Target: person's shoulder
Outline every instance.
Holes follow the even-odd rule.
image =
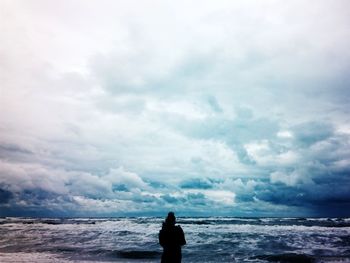
[[[181,226],[179,225],[177,225],[175,226],[177,230],[182,231],[183,231]]]

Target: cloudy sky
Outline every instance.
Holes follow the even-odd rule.
[[[350,216],[350,3],[346,0],[229,1],[183,0],[172,1],[162,0],[88,1],[0,0],[0,215],[69,216],[163,215],[171,209],[181,215],[288,216]]]

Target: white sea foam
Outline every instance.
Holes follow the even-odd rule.
[[[147,262],[158,262],[161,254],[161,248],[158,244],[158,234],[163,218],[122,218],[100,219],[87,218],[71,219],[52,219],[6,218],[0,221],[0,235],[4,238],[0,239],[0,262],[27,262],[28,257],[34,262],[91,262],[100,260],[118,262],[138,261]],[[184,230],[188,244],[183,248],[183,255],[186,262],[224,262],[236,260],[238,262],[264,262],[257,257],[264,255],[282,255],[282,257],[288,257],[290,253],[307,256],[318,260],[315,262],[348,262],[350,249],[349,244],[350,228],[348,219],[305,219],[285,218],[281,219],[267,218],[211,218],[179,218],[179,222]]]

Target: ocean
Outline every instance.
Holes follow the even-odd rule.
[[[251,218],[217,217],[194,218],[186,217],[177,220],[185,232],[187,243],[183,248],[183,262],[350,262],[350,218]],[[154,217],[109,218],[12,218],[0,218],[0,262],[160,262],[162,250],[158,243],[158,235],[163,219]]]

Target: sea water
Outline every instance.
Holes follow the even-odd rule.
[[[186,235],[187,245],[183,247],[183,262],[350,262],[350,218],[245,218],[217,217],[195,218],[178,218],[178,223],[183,229]],[[159,262],[162,250],[158,243],[158,235],[163,219],[154,217],[137,217],[133,218],[0,218],[0,262]]]

